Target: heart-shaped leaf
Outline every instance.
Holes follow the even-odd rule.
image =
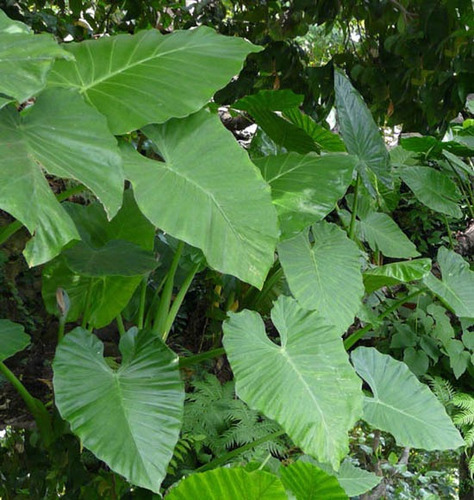
[[[158,492],[178,438],[181,425],[184,400],[184,389],[180,378],[177,356],[165,346],[159,338],[146,331],[129,330],[121,339],[122,364],[118,370],[112,370],[103,357],[103,344],[92,334],[81,328],[77,328],[66,335],[58,347],[53,365],[54,377],[55,402],[62,417],[67,420],[84,445],[111,468],[135,484]]]
[[[429,450],[436,450],[455,449],[463,445],[464,441],[447,414],[443,406],[426,385],[422,384],[405,364],[379,352],[373,348],[359,347],[351,355],[357,373],[369,384],[374,397],[366,397],[364,404],[364,419],[371,425],[386,432],[390,432],[395,438],[399,446],[407,446]]]
[[[162,123],[173,117],[184,117],[199,110],[208,102],[216,91],[226,85],[230,79],[239,73],[247,54],[263,50],[241,38],[221,36],[208,27],[203,26],[194,30],[180,31],[164,36],[157,30],[146,30],[133,35],[118,35],[77,43],[68,44],[66,48],[76,59],[72,62],[58,61],[53,67],[48,80],[49,85],[77,89],[88,101],[107,117],[110,128],[114,134],[120,135],[153,123]]]
[[[336,326],[341,334],[352,324],[355,315],[359,309],[364,292],[359,260],[360,253],[355,243],[348,238],[345,232],[335,225],[324,221],[313,226],[314,245],[311,244],[308,235],[304,232],[279,244],[278,249],[280,260],[291,291],[301,306],[309,310],[316,310],[332,324]]]
[[[270,190],[246,154],[220,122],[218,117],[203,110],[184,119],[173,119],[163,125],[146,127],[144,131],[157,147],[165,161],[161,162],[146,158],[130,148],[124,147],[123,154],[126,176],[132,183],[136,200],[141,210],[153,224],[175,237],[201,249],[205,255],[209,265],[222,272],[233,275],[258,287],[262,286],[265,277],[274,260],[274,250],[278,232],[276,211],[271,200]]]
[[[236,380],[236,392],[249,406],[260,411],[280,424],[299,447],[322,462],[329,462],[337,470],[340,461],[348,452],[348,432],[360,416],[362,400],[361,385],[348,361],[339,330],[329,324],[316,312],[303,310],[294,299],[282,295],[275,304],[271,314],[272,320],[280,335],[280,346],[271,341],[266,334],[263,321],[257,313],[246,310],[237,314],[231,314],[228,322],[224,323],[224,346]]]

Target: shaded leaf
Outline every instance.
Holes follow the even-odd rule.
[[[157,30],[146,30],[133,35],[125,34],[76,43],[68,44],[66,48],[75,58],[74,62],[59,61],[54,65],[48,80],[49,85],[76,89],[107,118],[112,132],[118,136],[152,123],[162,123],[173,117],[184,117],[199,110],[207,103],[216,91],[226,85],[230,79],[239,72],[247,55],[262,50],[241,38],[221,36],[208,27],[203,26],[194,30],[180,31],[164,36]]]
[[[0,319],[0,362],[1,362],[26,348],[30,343],[30,337],[24,331],[23,326],[6,319]]]
[[[110,467],[136,485],[158,492],[178,438],[181,425],[184,401],[184,389],[178,369],[178,357],[150,332],[131,329],[121,338],[120,347],[123,358],[118,370],[112,370],[103,357],[103,344],[92,334],[81,328],[77,328],[66,335],[58,347],[53,364],[55,401],[61,416],[70,423],[72,431],[79,436],[83,444]]]
[[[437,258],[442,276],[441,280],[437,279],[431,274],[424,278],[424,282],[432,292],[438,296],[446,306],[454,312],[459,317],[474,318],[474,272],[470,270],[469,265],[460,255],[441,246],[438,252]]]
[[[429,450],[436,450],[455,449],[463,445],[464,441],[447,414],[443,406],[425,384],[420,383],[416,377],[405,364],[379,352],[373,348],[359,347],[352,354],[352,360],[357,373],[369,384],[374,397],[366,397],[364,404],[364,419],[372,426],[392,434],[396,440],[399,446],[407,446]]]
[[[359,309],[364,291],[359,259],[360,253],[355,243],[349,239],[344,231],[333,224],[324,221],[313,226],[314,245],[311,244],[306,232],[279,244],[278,251],[281,263],[291,291],[302,307],[309,310],[317,310],[328,322],[337,326],[341,334],[352,324],[355,315]]]
[[[461,198],[461,194],[456,185],[448,176],[430,167],[410,167],[399,170],[401,178],[409,187],[419,201],[433,210],[457,218],[462,217],[462,212],[458,205]]]
[[[348,361],[338,329],[328,325],[325,319],[316,312],[302,310],[293,298],[281,296],[275,304],[271,314],[272,320],[280,335],[280,346],[273,342],[266,336],[264,323],[258,314],[247,310],[237,314],[231,313],[228,322],[224,323],[224,346],[236,380],[236,392],[250,407],[260,411],[280,424],[296,444],[309,454],[324,462],[329,462],[337,470],[340,461],[348,452],[348,432],[360,415],[362,393],[357,379]]]
[[[334,72],[335,83],[336,105],[338,116],[338,121],[343,139],[349,153],[355,155],[360,159],[357,168],[368,190],[374,195],[377,191],[377,186],[373,186],[372,176],[375,176],[377,180],[390,187],[392,183],[388,151],[378,128],[374,121],[370,112],[359,93],[354,88],[348,79],[339,69]]]
[[[244,151],[223,127],[216,116],[203,111],[181,120],[171,120],[164,125],[146,127],[145,132],[156,145],[165,161],[159,162],[146,158],[129,148],[123,148],[124,163],[127,177],[132,183],[136,200],[141,210],[155,225],[175,237],[201,249],[205,255],[209,265],[222,272],[233,275],[258,287],[262,286],[265,277],[274,259],[274,249],[277,236],[277,215],[271,201],[270,190]]]

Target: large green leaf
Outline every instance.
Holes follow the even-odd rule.
[[[336,325],[341,334],[352,324],[355,315],[359,309],[364,291],[359,259],[360,253],[355,243],[348,238],[345,232],[336,226],[323,221],[312,227],[314,245],[311,244],[306,232],[279,244],[278,251],[283,269],[292,293],[303,308],[310,310],[316,310],[332,324]]]
[[[336,105],[338,116],[338,121],[343,139],[349,153],[355,155],[360,159],[357,168],[366,186],[373,195],[377,190],[377,186],[373,187],[372,180],[374,176],[385,185],[390,186],[392,182],[388,152],[381,134],[361,96],[354,88],[348,79],[340,70],[336,70],[334,75],[335,81]]]
[[[456,185],[447,175],[432,168],[426,167],[411,166],[407,168],[403,168],[399,170],[400,176],[413,192],[418,200],[433,210],[457,218],[462,217],[462,212],[458,204],[461,198],[461,194]]]
[[[78,234],[69,216],[64,212],[52,193],[44,176],[43,169],[48,173],[59,177],[75,179],[91,189],[103,204],[110,218],[116,214],[122,202],[123,176],[120,157],[115,138],[109,132],[103,116],[85,103],[79,95],[69,90],[44,91],[32,107],[22,116],[12,108],[6,107],[0,111],[0,156],[4,158],[0,176],[0,207],[21,221],[35,237],[28,243],[25,254],[29,264],[34,265],[46,262],[58,254],[62,247],[72,239],[78,239]]]
[[[271,186],[273,202],[276,206],[280,221],[280,226],[284,237],[291,237],[312,223],[322,220],[329,213],[334,209],[336,203],[345,193],[352,180],[352,175],[355,163],[355,157],[341,154],[329,154],[322,156],[310,154],[304,156],[294,153],[284,155],[264,157],[253,161],[261,171],[264,178]]]
[[[447,306],[459,317],[470,318],[474,318],[474,272],[470,270],[469,265],[460,255],[441,246],[438,252],[437,260],[442,274],[442,280],[436,278],[431,274],[424,279],[425,283],[443,302]]]
[[[304,96],[296,94],[291,90],[287,89],[281,90],[260,90],[258,93],[243,97],[232,105],[233,108],[250,112],[254,109],[257,108],[265,109],[271,111],[285,111],[290,109],[297,108],[303,103]]]
[[[51,35],[47,34],[34,35],[30,29],[22,23],[10,20],[2,10],[0,10],[0,93],[13,98],[21,102],[25,101],[38,92],[45,86],[47,74],[56,58],[62,58],[73,59],[73,56],[59,46]]]
[[[24,332],[24,328],[20,325],[9,320],[4,319],[0,319],[0,362],[1,362],[27,347],[30,342],[30,337]]]
[[[204,106],[218,89],[222,88],[235,75],[239,72],[247,55],[262,49],[236,37],[224,37],[204,26],[194,30],[180,31],[164,36],[157,30],[143,31],[135,35],[120,35],[66,45],[67,50],[75,56],[75,62],[58,61],[54,66],[47,81],[49,85],[76,89],[108,119],[109,125],[114,134],[123,134],[151,123],[162,123],[173,117],[183,117],[195,112]]]
[[[257,313],[246,310],[237,314],[231,314],[228,322],[224,323],[224,346],[236,380],[236,392],[249,406],[260,411],[280,424],[296,444],[306,452],[321,461],[330,463],[337,470],[340,461],[348,452],[348,431],[360,416],[362,397],[360,383],[350,365],[340,337],[340,331],[332,326],[317,312],[303,310],[294,299],[282,295],[275,304],[271,314],[272,320],[280,335],[280,346],[270,340],[266,334],[263,321]]]
[[[397,262],[373,268],[368,270],[363,273],[364,286],[367,293],[371,293],[380,288],[386,286],[392,286],[397,284],[420,280],[427,276],[431,269],[431,260],[426,258],[409,261]]]
[[[357,373],[369,384],[374,397],[366,397],[364,404],[364,419],[371,425],[386,432],[390,432],[395,438],[398,445],[433,450],[455,449],[463,445],[464,441],[447,414],[443,406],[426,385],[422,384],[403,362],[397,361],[389,356],[380,353],[374,348],[359,347],[352,354],[352,360]]]
[[[349,498],[335,477],[328,474],[310,463],[298,461],[288,466],[281,468],[281,479],[285,487],[295,496],[296,500],[342,500]]]
[[[287,500],[285,489],[279,478],[272,474],[260,470],[248,472],[241,468],[218,468],[207,472],[194,474],[184,479],[176,486],[172,488],[166,496],[166,500],[188,500],[193,498],[207,500]]]
[[[332,469],[330,465],[317,462],[309,456],[303,456],[300,461],[308,462],[315,465],[330,475],[334,476],[349,497],[355,497],[364,493],[372,489],[378,485],[383,478],[353,465],[348,459],[344,460],[337,472]]]
[[[92,334],[81,328],[77,328],[66,335],[58,347],[53,364],[55,401],[61,416],[69,422],[73,431],[78,435],[82,443],[111,468],[136,485],[158,492],[179,435],[181,425],[184,401],[184,388],[180,378],[177,356],[148,331],[129,330],[121,339],[122,365],[116,370],[112,370],[103,357],[103,344]]]
[[[74,273],[69,267],[65,255],[62,255],[44,267],[43,274],[42,293],[47,310],[52,314],[57,313],[56,298],[56,290],[60,287],[66,291],[71,303],[67,318],[68,322],[73,322],[81,317],[88,305],[88,321],[93,326],[99,328],[108,324],[125,308],[141,280],[141,276],[124,277],[120,276],[110,276],[88,277]],[[97,203],[86,206],[75,204],[66,204],[67,209],[77,226],[81,237],[84,243],[99,250],[112,241],[124,240],[138,246],[149,253],[153,249],[155,229],[149,221],[142,215],[135,202],[131,191],[127,190],[125,193],[123,206],[113,220],[108,223],[104,209]]]
[[[371,212],[366,217],[362,218],[358,224],[362,239],[367,242],[373,251],[379,251],[387,257],[398,258],[406,258],[415,257],[419,255],[415,245],[411,242],[389,215],[378,212]]]
[[[157,267],[157,262],[152,252],[147,251],[143,249],[138,245],[125,240],[112,240],[107,242],[103,246],[98,248],[90,246],[86,243],[80,242],[73,247],[64,251],[68,267],[76,274],[86,277],[115,276],[137,276],[147,274]]]
[[[297,126],[307,133],[315,142],[318,147],[323,151],[336,152],[345,152],[346,148],[340,136],[330,131],[314,121],[311,117],[303,113],[297,108],[293,108],[284,111],[284,116]]]
[[[147,127],[144,132],[156,145],[165,162],[160,162],[145,158],[130,148],[123,147],[123,154],[126,176],[132,183],[138,205],[149,220],[166,232],[202,250],[211,266],[222,272],[233,275],[260,288],[274,259],[274,249],[277,237],[277,220],[276,211],[272,204],[270,190],[245,152],[235,141],[230,133],[224,129],[217,116],[203,110],[184,119],[173,119],[165,124]]]

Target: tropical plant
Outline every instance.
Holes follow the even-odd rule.
[[[431,260],[421,255],[393,218],[403,182],[429,209],[461,217],[464,202],[450,176],[431,165],[412,165],[406,152],[404,161],[393,162],[369,110],[342,70],[335,71],[335,96],[341,136],[334,134],[299,109],[304,98],[286,89],[249,94],[233,103],[232,113],[248,115],[259,125],[248,154],[222,125],[211,97],[242,69],[246,57],[262,49],[239,37],[225,37],[204,26],[163,35],[154,29],[59,45],[47,34],[38,35],[0,11],[0,40],[4,49],[0,58],[0,152],[4,159],[0,172],[0,208],[17,220],[1,229],[0,242],[5,242],[23,226],[31,235],[23,255],[30,266],[44,265],[42,291],[46,309],[59,317],[58,342],[53,364],[54,403],[60,415],[52,414],[44,403],[31,395],[4,361],[28,346],[29,340],[22,327],[5,318],[0,323],[0,371],[18,390],[35,419],[46,451],[53,455],[67,423],[84,447],[130,483],[130,495],[139,487],[160,494],[170,468],[178,465],[175,447],[182,456],[189,430],[186,423],[185,384],[179,371],[226,354],[235,378],[236,399],[228,413],[222,442],[216,438],[216,425],[194,416],[193,432],[210,431],[203,441],[215,455],[167,493],[170,498],[186,498],[204,492],[210,498],[281,498],[294,497],[343,498],[364,493],[376,485],[378,478],[342,461],[349,455],[349,432],[360,420],[393,435],[398,445],[426,450],[455,450],[466,443],[437,398],[406,364],[383,352],[374,338],[384,319],[421,297],[431,296],[439,319],[448,310],[456,329],[441,347],[465,360],[464,371],[451,366],[457,378],[472,369],[471,323],[474,318],[473,272],[460,254],[441,246],[437,258],[441,276],[431,274]],[[239,281],[225,301],[222,346],[191,356],[177,356],[169,334],[195,277],[209,270]],[[288,464],[271,468],[263,458],[256,468],[242,454],[285,435],[296,451]],[[111,324],[119,336],[118,349],[106,356],[96,331]],[[288,289],[275,300],[269,317],[260,311],[282,278]],[[441,190],[422,195],[419,185],[443,179]],[[70,187],[55,196],[52,187],[59,178],[73,181]],[[470,146],[465,144],[450,160],[458,165]],[[472,172],[465,163],[462,181],[471,186]],[[87,193],[89,202],[70,200],[76,193]],[[303,460],[306,454],[328,468]],[[194,434],[194,448],[204,445]],[[244,421],[253,432],[241,432]],[[268,446],[270,456],[281,452]],[[364,338],[366,345],[351,349]]]

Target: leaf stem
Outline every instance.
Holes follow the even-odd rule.
[[[286,433],[284,430],[280,430],[273,433],[267,435],[250,443],[248,443],[221,456],[202,466],[195,470],[195,472],[203,472],[217,467],[224,464],[236,456],[240,455],[246,451],[251,449],[273,439],[274,439]]]
[[[178,245],[169,270],[167,276],[156,314],[153,323],[152,332],[164,337],[164,333],[168,315],[169,313],[175,276],[184,247],[184,242],[180,241]]]
[[[358,173],[357,175],[356,182],[354,190],[354,195],[353,193],[354,198],[353,202],[351,218],[349,230],[349,238],[353,240],[354,240],[355,226],[357,212],[358,204],[358,195],[360,183],[360,174]]]
[[[15,388],[24,401],[26,405],[35,419],[36,422],[41,435],[46,445],[48,445],[52,442],[53,438],[50,415],[41,401],[33,397],[18,378],[8,368],[3,362],[0,362],[0,372]]]
[[[164,342],[166,342],[169,332],[174,321],[177,315],[188,290],[201,264],[195,264],[191,270],[186,277],[181,287],[172,304],[167,317],[162,337]]]
[[[87,289],[86,296],[86,300],[83,313],[83,317],[81,325],[82,328],[86,328],[89,318],[88,319],[89,314],[91,298],[93,285],[93,278],[89,278],[88,288]]]
[[[126,332],[124,325],[123,320],[123,319],[121,314],[116,315],[116,319],[118,330],[121,338]]]
[[[446,215],[444,213],[443,215],[444,221],[446,228],[448,237],[450,244],[451,250],[454,250],[455,244],[454,246],[454,241],[453,241],[451,229]]]
[[[58,344],[60,343],[64,336],[65,326],[66,322],[66,318],[64,315],[60,315],[59,317],[58,336]]]
[[[142,282],[142,286],[140,294],[140,301],[139,308],[137,325],[139,330],[142,330],[144,325],[145,314],[146,294],[148,282],[148,278],[149,276],[148,274],[143,278]]]
[[[397,301],[391,306],[377,316],[377,320],[381,320],[397,309],[402,305],[417,296],[426,291],[422,288],[414,292],[403,297]],[[351,334],[344,342],[344,346],[347,351],[357,342],[369,331],[373,328],[373,323],[368,323],[362,328]]]
[[[224,348],[218,348],[206,352],[191,356],[187,357],[179,357],[179,368],[183,368],[206,361],[206,360],[221,356],[226,353]]]

